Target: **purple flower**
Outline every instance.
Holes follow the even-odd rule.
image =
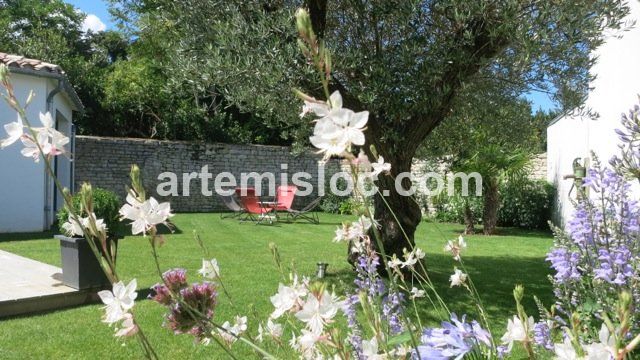
[[[180,291],[180,296],[182,301],[170,305],[170,311],[166,318],[167,322],[167,326],[177,334],[189,333],[199,338],[203,337],[207,332],[207,325],[206,321],[212,319],[217,299],[217,293],[215,284],[206,282],[199,284],[194,284]]]
[[[546,322],[541,321],[534,324],[533,330],[533,340],[537,345],[549,350],[553,350],[554,347],[552,342],[550,330]]]
[[[551,262],[551,266],[556,272],[554,279],[559,283],[565,283],[571,280],[580,280],[581,275],[577,267],[578,263],[580,260],[580,253],[574,252],[562,247],[558,247],[551,250],[547,255],[546,261]]]
[[[483,345],[489,347],[491,346],[491,337],[489,332],[482,328],[478,322],[474,321],[467,323],[465,314],[460,321],[456,315],[451,313],[451,322],[443,321],[440,328],[431,328],[425,329],[421,338],[421,344],[412,352],[412,358],[421,360],[432,359],[462,359],[465,355]]]
[[[171,293],[177,294],[182,289],[187,286],[186,273],[185,269],[178,268],[166,271],[162,276],[165,283],[159,284],[161,283],[155,284],[151,289],[152,293],[147,297],[163,305],[169,305],[172,301],[172,297]]]
[[[626,246],[621,246],[610,251],[606,249],[600,249],[598,259],[601,263],[594,269],[595,277],[596,279],[600,279],[616,285],[627,285],[627,278],[632,278],[634,274],[633,268],[629,265],[632,257],[631,253]]]
[[[404,300],[404,295],[398,292],[392,291],[383,299],[382,304],[382,319],[385,320],[389,327],[391,334],[398,334],[403,331],[403,327],[401,321],[401,315],[404,310],[402,304]]]
[[[172,291],[177,292],[183,288],[187,286],[186,269],[177,268],[179,269],[174,269],[166,271],[163,275],[163,279],[165,283]]]

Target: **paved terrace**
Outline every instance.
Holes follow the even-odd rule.
[[[62,272],[60,268],[0,250],[0,317],[4,317],[49,310],[78,305],[95,301],[95,295],[89,291],[79,291],[67,286],[62,283]]]

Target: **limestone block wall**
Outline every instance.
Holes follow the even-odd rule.
[[[185,185],[183,177],[184,173],[200,173],[203,166],[207,166],[213,178],[208,180],[209,190],[214,191],[214,179],[220,172],[228,172],[234,175],[240,187],[241,173],[258,172],[256,173],[272,172],[276,178],[276,184],[280,184],[280,175],[286,172],[291,182],[291,175],[296,172],[308,172],[312,177],[313,193],[305,197],[298,197],[295,206],[302,206],[316,198],[318,191],[318,179],[322,172],[318,166],[319,156],[310,151],[297,155],[292,154],[290,147],[171,141],[165,141],[142,139],[77,136],[75,152],[75,180],[77,187],[83,182],[89,182],[95,187],[101,187],[115,192],[125,199],[131,164],[137,164],[141,169],[145,188],[152,196],[164,201],[170,201],[174,210],[178,212],[205,212],[226,209],[215,191],[211,197],[202,194],[202,181],[199,177],[189,181],[189,196],[184,196]],[[167,178],[157,179],[163,172],[172,172],[177,174],[180,196],[159,196],[156,190],[158,183],[167,182]],[[334,161],[324,166],[329,177],[339,165]],[[248,186],[255,186],[254,182],[250,179]],[[266,180],[262,182],[266,190]]]

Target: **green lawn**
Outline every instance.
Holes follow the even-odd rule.
[[[312,275],[319,260],[330,263],[328,280],[340,287],[349,286],[353,277],[349,265],[345,262],[346,245],[331,242],[336,225],[353,217],[321,214],[321,225],[301,223],[261,226],[229,220],[221,220],[217,214],[179,214],[173,218],[178,230],[167,237],[167,243],[160,250],[162,268],[185,267],[192,281],[197,281],[196,271],[201,265],[201,253],[191,233],[197,230],[213,257],[218,258],[225,281],[237,310],[223,297],[215,312],[217,321],[231,320],[237,313],[248,314],[253,307],[264,320],[272,310],[268,297],[275,293],[279,279],[268,248],[270,242],[276,243],[285,262],[294,262],[299,274]],[[548,269],[543,257],[553,242],[549,233],[500,228],[500,236],[468,236],[467,241],[469,246],[464,255],[466,266],[480,293],[493,323],[494,336],[502,336],[507,316],[515,312],[511,294],[514,284],[523,283],[527,286],[529,312],[536,315],[531,295],[536,294],[548,304],[551,300],[551,290],[547,279]],[[127,359],[140,357],[139,347],[134,341],[123,346],[114,339],[112,330],[100,321],[102,311],[99,304],[10,319],[0,320],[0,359],[48,358],[94,358]],[[427,253],[427,265],[431,275],[451,309],[459,313],[474,312],[461,288],[449,289],[448,278],[454,262],[441,250],[445,242],[456,237],[463,228],[459,225],[422,222],[416,236],[417,242]],[[226,358],[217,347],[195,346],[190,336],[175,336],[161,326],[164,309],[151,301],[138,301],[135,309],[138,319],[162,358]],[[139,237],[128,237],[120,242],[118,264],[121,278],[138,278],[139,288],[149,287],[158,281],[146,239]],[[40,234],[0,235],[0,249],[59,266],[60,262],[59,244],[48,233]],[[240,358],[253,357],[251,351],[237,343],[234,347]],[[428,321],[430,313],[425,301],[422,314]],[[250,320],[249,330],[255,333],[258,325]],[[283,354],[271,349],[284,358],[293,358],[292,354]]]

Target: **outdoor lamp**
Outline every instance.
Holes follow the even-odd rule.
[[[329,264],[327,263],[322,262],[318,262],[317,265],[317,272],[316,277],[320,279],[324,278],[326,273],[326,270]]]

